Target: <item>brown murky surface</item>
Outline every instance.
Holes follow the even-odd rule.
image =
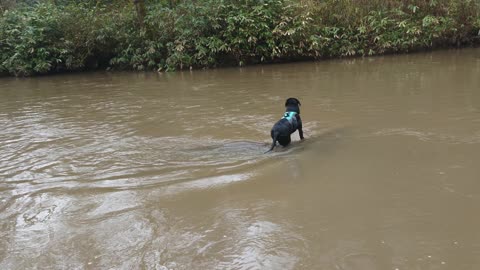
[[[419,54],[360,59],[161,74],[149,73],[91,73],[22,79],[2,78],[0,85],[0,269],[361,269],[480,269],[480,48]],[[270,128],[283,114],[283,101],[292,95],[301,99],[306,141],[300,143],[295,133],[292,145],[267,155],[261,154],[268,149]]]

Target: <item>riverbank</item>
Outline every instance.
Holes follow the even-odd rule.
[[[80,4],[67,1],[56,1],[64,4],[43,3],[29,6],[21,5],[3,11],[0,21],[0,74],[22,76],[97,69],[170,71],[180,69],[243,65],[287,61],[400,53],[444,47],[456,47],[480,44],[480,4],[476,1],[446,0],[431,1],[409,0],[402,1],[354,0],[266,0],[262,1],[198,0],[194,1],[147,1],[143,18],[140,23],[134,4],[129,1],[114,5],[87,2]]]

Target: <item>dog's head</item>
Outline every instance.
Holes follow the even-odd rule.
[[[296,98],[288,98],[285,103],[285,107],[292,106],[297,106],[297,107],[301,106],[301,105],[300,101]]]

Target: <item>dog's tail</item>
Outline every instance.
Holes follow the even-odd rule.
[[[273,141],[271,146],[269,150],[264,153],[268,153],[272,151],[276,145],[276,144],[278,137],[278,133],[274,133],[272,137],[272,139]]]

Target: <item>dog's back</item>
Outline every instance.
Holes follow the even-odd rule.
[[[280,120],[276,122],[272,128],[272,132],[277,133],[279,134],[277,135],[284,136],[289,135],[296,131],[298,127],[297,113],[295,112],[288,111],[284,113],[284,116]]]

